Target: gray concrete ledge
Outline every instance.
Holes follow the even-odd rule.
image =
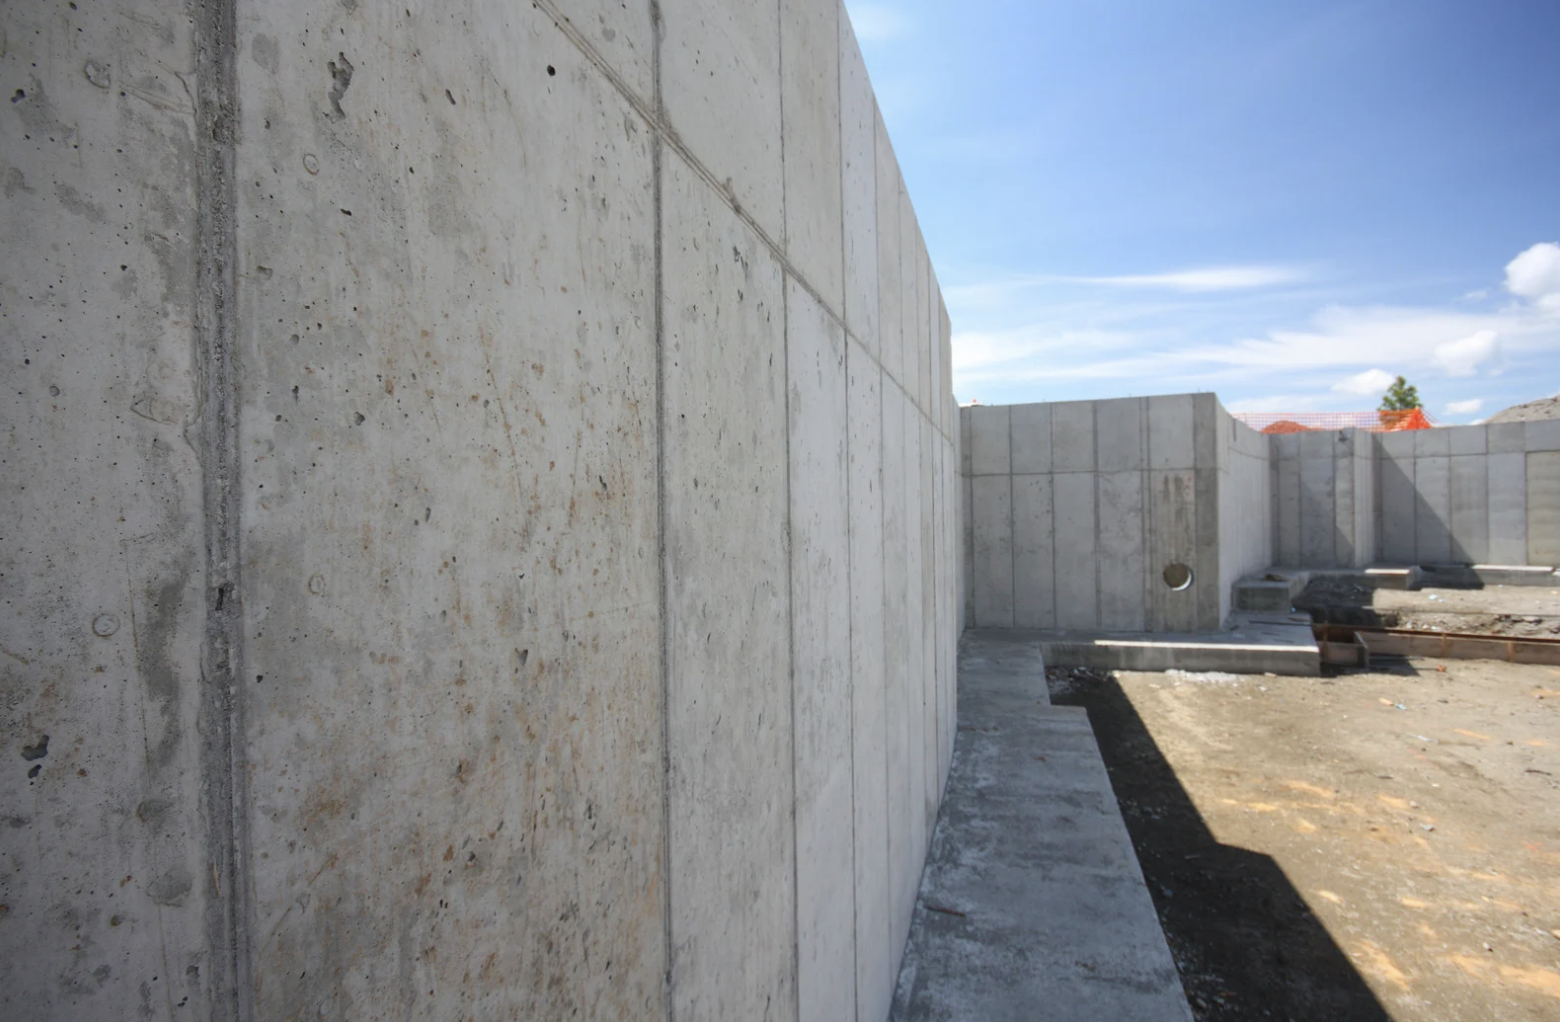
[[[961,647],[959,671],[959,725],[948,786],[925,871],[891,1017],[898,1022],[1028,1022],[1040,1018],[1060,1020],[1191,1020],[1191,1014],[1084,710],[1048,705],[1038,642],[1031,636],[986,631],[967,635]]]

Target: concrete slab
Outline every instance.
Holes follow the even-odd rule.
[[[1527,564],[1534,565],[1560,566],[1560,451],[1530,451],[1526,457],[1527,530]],[[1530,442],[1534,432],[1529,429]]]
[[[661,8],[661,89],[666,115],[681,141],[718,181],[725,182],[736,202],[749,213],[774,243],[784,239],[781,101],[782,91],[779,0],[735,6],[715,0],[687,0]]]
[[[865,348],[853,340],[848,347],[848,459],[850,510],[850,603],[853,793],[855,893],[854,956],[857,1013],[863,1018],[885,1017],[895,977],[891,967],[889,916],[887,709],[885,682],[882,373]]]
[[[1481,563],[1490,560],[1490,514],[1487,466],[1488,456],[1481,453],[1451,457],[1450,462],[1450,487],[1451,559],[1452,563]],[[1459,431],[1454,431],[1454,447]],[[1481,447],[1483,438],[1482,429],[1479,435]]]
[[[1525,447],[1528,452],[1555,451],[1560,449],[1560,419],[1534,421],[1524,422]]]
[[[1380,451],[1388,457],[1397,458],[1412,458],[1415,454],[1415,431],[1377,434],[1376,438]]]
[[[1014,536],[1013,620],[1016,627],[1055,628],[1056,612],[1053,541],[1054,525],[1052,477],[1048,475],[1012,476]]]
[[[947,803],[941,815],[917,906],[912,944],[900,977],[891,1018],[897,1022],[968,1019],[1004,1022],[1034,1019],[1040,1005],[1048,1018],[1132,1020],[1191,1020],[1191,1015],[1084,711],[1049,707],[1039,657],[1009,639],[1012,654],[978,633],[967,640],[960,667],[961,708]]]
[[[977,476],[992,475],[1008,475],[1011,471],[1011,440],[1010,410],[1008,406],[982,406],[969,407],[966,418],[970,435],[970,473]]]
[[[901,177],[898,200],[900,223],[900,292],[901,353],[903,378],[900,382],[911,404],[918,409],[924,408],[924,388],[922,384],[924,353],[920,340],[924,332],[922,290],[921,255],[923,244],[920,231],[906,187]]]
[[[1141,630],[1147,626],[1146,588],[1148,581],[1145,523],[1145,475],[1140,471],[1111,473],[1101,472],[1098,476],[1098,537],[1099,621],[1102,628]]]
[[[1450,456],[1450,435],[1453,427],[1440,427],[1431,429],[1411,431],[1414,441],[1414,455],[1416,459],[1428,457]]]
[[[1303,457],[1299,462],[1299,564],[1303,566],[1332,567],[1337,565],[1335,542],[1336,521],[1335,462],[1331,456],[1321,457]],[[1331,434],[1320,434],[1327,440]],[[1311,435],[1302,435],[1302,441]]]
[[[666,580],[670,825],[673,1004],[679,1018],[711,1017],[713,1004],[736,1016],[761,1016],[774,998],[795,999],[794,950],[771,939],[796,927],[790,637],[772,625],[788,616],[784,317],[775,315],[785,300],[781,269],[763,245],[680,159],[669,154],[664,165],[665,422]],[[795,1014],[794,1000],[780,1011]],[[730,344],[734,331],[746,342]]]
[[[844,333],[828,311],[793,279],[787,279],[787,343],[791,553],[790,557],[796,850],[797,997],[802,1017],[853,1021],[855,1009],[853,870],[839,868],[853,855],[851,637],[849,508],[846,462],[846,379]]]
[[[1335,459],[1333,467],[1334,506],[1333,525],[1334,565],[1341,567],[1356,565],[1356,536],[1361,534],[1356,505],[1356,461],[1352,453]]]
[[[1389,434],[1382,437],[1384,455],[1378,463],[1378,477],[1380,500],[1380,521],[1379,538],[1380,556],[1386,563],[1407,565],[1418,561],[1416,533],[1417,499],[1414,480],[1415,460],[1410,456],[1394,456],[1386,451],[1387,441],[1395,441],[1392,446],[1403,446],[1401,439]]]
[[[1221,409],[1215,395],[1211,393],[1193,394],[1193,428],[1194,466],[1199,469],[1214,469],[1218,467],[1217,451],[1218,447],[1218,413]]]
[[[1055,592],[1057,625],[1064,628],[1092,628],[1098,626],[1096,479],[1094,473],[1058,473],[1052,476],[1055,531]],[[974,623],[981,624],[978,614]]]
[[[902,247],[899,195],[901,186],[900,170],[881,115],[874,104],[877,261],[879,316],[879,357],[885,373],[903,389],[905,383],[903,342]]]
[[[1521,422],[1487,424],[1485,427],[1487,452],[1491,454],[1514,453],[1526,453],[1526,436],[1525,423]]]
[[[913,905],[915,888],[931,824],[926,814],[925,729],[925,655],[923,607],[925,542],[924,521],[924,478],[920,412],[908,397],[904,404],[906,487],[904,498],[906,514],[906,544],[902,554],[906,569],[906,614],[907,656],[905,676],[898,692],[889,696],[903,701],[907,715],[907,749],[908,809],[903,844],[905,890],[896,893],[903,904]]]
[[[1174,591],[1163,581],[1162,572],[1171,564],[1180,564],[1195,569],[1197,562],[1197,535],[1196,480],[1194,471],[1155,471],[1150,473],[1149,519],[1148,532],[1150,578],[1157,581],[1149,587],[1149,629],[1156,631],[1190,631],[1196,628],[1196,583],[1183,591]],[[1203,579],[1203,584],[1216,583],[1216,579]]]
[[[1141,471],[1145,466],[1145,401],[1138,398],[1126,398],[1095,402],[1097,470],[1103,473],[1130,471]]]
[[[922,650],[920,675],[922,700],[923,770],[925,780],[923,792],[927,838],[936,816],[940,784],[937,745],[937,693],[936,593],[934,588],[936,577],[936,502],[934,482],[937,462],[934,438],[936,434],[928,417],[920,415],[922,483],[921,498],[921,626],[919,634]]]
[[[918,860],[911,825],[911,719],[906,695],[911,670],[910,649],[913,638],[909,616],[909,567],[904,553],[909,542],[906,498],[909,490],[908,438],[904,427],[907,401],[901,389],[886,374],[883,383],[884,569],[885,697],[886,701],[889,864],[890,973],[897,975],[909,923],[911,903],[905,893],[913,889]]]
[[[1486,465],[1489,511],[1489,561],[1501,564],[1521,564],[1527,561],[1527,522],[1526,455],[1520,452],[1488,454]]]
[[[1179,633],[1113,632],[1060,632],[1036,635],[1048,664],[1059,667],[1081,666],[1100,671],[1117,670],[1160,671],[1170,670],[1211,671],[1248,674],[1259,673],[1312,677],[1320,675],[1320,650],[1314,639],[1309,614],[1240,613],[1232,616],[1234,627],[1229,631]]]
[[[1052,470],[1056,472],[1092,472],[1096,469],[1094,402],[1060,402],[1052,405]]]
[[[780,0],[780,55],[784,146],[782,144],[785,228],[784,245],[789,260],[837,316],[843,316],[844,267],[840,53],[839,0]]]
[[[1195,410],[1192,394],[1148,397],[1148,466],[1155,469],[1192,469],[1197,461],[1194,431]]]
[[[1217,469],[1209,467],[1195,470],[1194,488],[1195,542],[1194,560],[1189,562],[1194,569],[1194,580],[1190,590],[1194,603],[1194,623],[1198,629],[1213,629],[1223,626],[1223,609],[1228,601],[1228,590],[1223,581],[1220,562],[1221,552],[1219,536],[1218,500],[1219,476]],[[1162,573],[1157,580],[1159,586],[1165,585]]]
[[[1301,564],[1305,561],[1302,551],[1301,528],[1302,516],[1302,488],[1301,465],[1299,459],[1284,459],[1275,462],[1276,484],[1275,522],[1276,526],[1276,557],[1283,564]]]
[[[1011,463],[1014,474],[1034,474],[1051,472],[1052,466],[1051,407],[1047,404],[1012,405],[1009,410],[1012,441]]]
[[[1483,425],[1447,427],[1449,452],[1452,456],[1468,455],[1483,455],[1487,453],[1487,427]]]
[[[1444,564],[1451,562],[1451,548],[1450,458],[1441,456],[1424,456],[1415,458],[1415,554],[1418,563]]]
[[[974,625],[982,627],[1014,627],[1014,587],[1012,478],[1008,476],[977,476],[972,481],[974,536]]]
[[[839,6],[840,89],[843,230],[844,234],[844,317],[849,331],[861,342],[867,354],[879,358],[878,255],[876,177],[876,104],[861,53],[845,9]]]

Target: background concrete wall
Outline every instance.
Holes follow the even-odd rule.
[[[1449,564],[1560,565],[1560,526],[1555,509],[1560,506],[1560,478],[1554,466],[1560,458],[1560,421],[1547,421],[1438,428],[1433,430],[1376,435],[1375,439],[1379,495],[1380,560],[1394,564]]]
[[[1272,470],[1270,438],[1237,420],[1221,407],[1217,408],[1216,446],[1218,469],[1219,596],[1221,621],[1229,617],[1235,584],[1241,577],[1274,564],[1274,528]]]
[[[1377,529],[1375,469],[1375,434],[1348,429],[1271,436],[1273,523],[1276,563],[1287,566],[1323,568],[1362,567],[1374,563],[1377,555]]]
[[[1221,593],[1221,558],[1227,550],[1231,563],[1245,565],[1265,543],[1265,531],[1220,533],[1221,485],[1256,502],[1250,511],[1266,523],[1266,470],[1220,450],[1222,411],[1211,394],[962,408],[967,470],[968,619],[973,626],[1170,631],[1220,627],[1229,595]],[[1163,570],[1173,563],[1192,569],[1193,583],[1175,591],[1164,581]]]
[[[961,564],[959,418],[948,390],[950,324],[848,21],[836,0],[416,4],[213,3],[135,0],[116,8],[13,4],[4,11],[3,221],[14,244],[0,259],[0,338],[18,390],[6,415],[4,695],[0,750],[14,764],[0,841],[0,1014],[41,1018],[505,1016],[680,1019],[885,1017],[951,749]]]

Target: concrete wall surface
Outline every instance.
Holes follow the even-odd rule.
[[[1322,568],[1363,567],[1375,562],[1377,554],[1377,530],[1375,470],[1375,435],[1364,431],[1345,429],[1270,436],[1272,472],[1273,532],[1276,539],[1275,562],[1288,566]]]
[[[1378,490],[1379,559],[1388,564],[1445,564],[1560,565],[1560,522],[1556,518],[1555,476],[1549,468],[1560,451],[1560,420],[1440,428],[1374,435]]]
[[[129,0],[118,5],[8,4],[0,15],[8,102],[0,130],[7,249],[0,259],[0,343],[15,387],[4,409],[0,752],[13,766],[0,818],[0,1017],[38,1019],[503,1017],[847,1020],[886,1017],[954,735],[954,657],[966,578],[960,418],[948,389],[950,323],[852,31],[838,0],[343,4]]]
[[[1004,406],[968,406],[961,409],[966,472],[967,617],[974,626],[1056,629],[1177,631],[1220,628],[1228,603],[1228,586],[1222,584],[1221,558],[1246,571],[1267,548],[1268,486],[1261,441],[1245,437],[1239,445],[1218,427],[1227,417],[1211,394]],[[1238,502],[1250,501],[1245,511],[1256,523],[1243,531],[1220,532],[1225,493]],[[1177,589],[1165,583],[1165,569],[1177,564],[1191,570],[1191,585]]]

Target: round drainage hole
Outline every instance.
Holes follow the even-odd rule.
[[[1164,568],[1162,576],[1166,585],[1173,591],[1184,591],[1190,588],[1194,580],[1193,570],[1189,566],[1179,563],[1172,563]]]

